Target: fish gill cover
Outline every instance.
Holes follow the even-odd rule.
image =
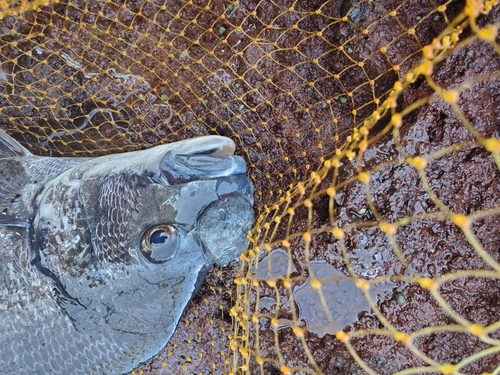
[[[219,134],[232,138],[249,166],[249,173],[256,187],[257,219],[239,269],[215,269],[191,304],[170,344],[154,359],[134,372],[157,374],[309,374],[402,374],[425,373],[461,374],[500,373],[500,170],[500,52],[499,41],[500,11],[498,1],[354,1],[250,1],[194,0],[118,1],[2,1],[0,8],[0,126],[38,155],[88,156],[133,150],[205,134]]]

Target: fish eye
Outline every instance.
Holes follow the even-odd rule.
[[[145,232],[142,238],[141,245],[141,250],[144,256],[152,263],[162,263],[172,259],[175,255],[179,244],[179,235],[177,229],[171,225],[157,225],[152,227]]]

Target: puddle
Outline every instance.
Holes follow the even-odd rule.
[[[304,320],[309,330],[321,337],[328,333],[333,334],[358,321],[358,315],[364,311],[371,312],[370,306],[360,289],[355,286],[355,279],[345,275],[326,262],[317,261],[311,263],[311,268],[315,278],[322,282],[322,291],[326,301],[329,313],[334,322],[331,322],[317,292],[311,285],[310,276],[305,283],[296,287],[293,292],[293,298],[298,308],[298,320]],[[288,252],[279,248],[274,250],[259,262],[255,273],[255,277],[262,280],[277,279],[296,271]],[[392,293],[395,284],[390,283],[382,285],[371,285],[370,294],[375,301],[385,292]],[[259,311],[265,310],[274,315],[276,300],[271,297],[262,297],[259,301]],[[297,324],[286,319],[279,319],[278,329]],[[268,318],[262,318],[260,323],[262,328]]]
[[[276,304],[276,300],[274,298],[270,297],[261,297],[259,300],[259,310],[266,309],[270,312],[273,311],[273,305],[275,308]]]
[[[319,337],[323,337],[327,333],[333,334],[356,322],[360,313],[364,311],[371,311],[370,307],[368,303],[360,289],[356,287],[354,279],[345,275],[327,263],[313,262],[311,267],[314,277],[322,281],[322,291],[332,318],[333,322],[330,321],[318,294],[311,286],[311,277],[307,279],[306,283],[296,288],[293,293],[293,297],[299,309],[298,319],[306,322],[309,331],[316,333]],[[370,291],[372,298],[377,302],[377,296],[385,292],[390,292],[396,286],[392,284],[387,284],[383,285],[372,285]]]
[[[255,276],[258,279],[276,279],[280,277],[284,277],[288,274],[291,274],[297,270],[292,262],[288,252],[282,249],[278,248],[271,251],[269,255],[264,258],[258,263]],[[290,271],[291,272],[287,273],[289,265],[290,265]]]
[[[274,316],[277,303],[275,299],[271,297],[264,296],[259,299],[259,312],[263,314],[269,314],[272,316]],[[280,329],[287,327],[292,327],[295,325],[292,320],[283,318],[277,318],[277,328]],[[269,323],[269,319],[263,315],[259,320],[261,330],[266,328]]]
[[[326,301],[329,313],[334,322],[330,321],[318,294],[311,284],[310,276],[305,283],[296,287],[293,292],[293,298],[298,308],[298,320],[304,320],[309,331],[321,337],[328,333],[333,334],[358,321],[359,314],[365,311],[371,312],[368,302],[361,291],[355,284],[355,279],[345,275],[326,262],[317,261],[311,263],[311,268],[315,278],[322,282],[322,291]],[[266,280],[286,276],[290,262],[290,273],[296,271],[287,252],[281,249],[275,249],[266,257],[259,262],[256,273],[256,278]],[[370,294],[374,301],[387,297],[396,285],[392,283],[387,283],[382,285],[371,285]],[[259,312],[275,314],[276,302],[274,298],[265,296],[259,299]],[[278,329],[298,324],[287,319],[278,319]],[[269,319],[261,318],[261,329]]]
[[[110,117],[113,124],[115,122],[113,116],[113,111],[106,109],[93,109],[87,116],[81,125],[75,129],[63,130],[56,131],[52,133],[48,136],[48,140],[51,140],[55,138],[61,137],[78,133],[85,129],[91,122],[93,117],[97,114],[103,113],[107,113]]]

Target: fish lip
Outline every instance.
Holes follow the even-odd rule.
[[[243,174],[234,174],[229,176],[218,178],[217,181],[216,192],[218,196],[218,200],[234,193],[237,193],[249,201],[252,206],[254,203],[254,187],[251,180],[247,175]]]
[[[175,149],[170,151],[174,152],[179,155],[187,156],[194,155],[206,155],[219,156],[221,157],[234,155],[236,147],[234,141],[224,136],[212,135],[211,135],[188,139],[183,141],[177,142]]]
[[[235,144],[231,139],[219,136],[206,136],[187,140],[176,147],[168,150],[161,159],[159,166],[162,175],[169,185],[185,183],[200,180],[214,179],[227,176],[246,173],[246,161],[240,156],[234,156]]]

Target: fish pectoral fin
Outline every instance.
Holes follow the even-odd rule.
[[[17,157],[22,156],[26,156],[33,155],[19,143],[2,130],[0,128],[0,158]]]

